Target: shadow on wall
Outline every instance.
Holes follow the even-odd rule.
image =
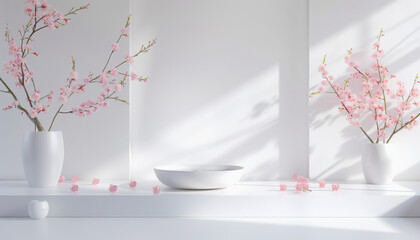
[[[151,54],[153,60],[146,69],[142,67],[141,71],[153,77],[144,89],[131,88],[140,94],[131,96],[132,122],[141,124],[133,125],[132,147],[133,177],[154,178],[152,167],[162,164],[203,163],[237,164],[245,165],[247,171],[243,179],[253,180],[274,179],[279,177],[279,92],[280,70],[285,71],[285,61],[295,61],[296,50],[291,53],[292,43],[285,35],[301,33],[283,20],[293,14],[284,6],[303,4],[307,1],[223,1],[201,2],[184,0],[179,2],[143,1],[132,1],[132,9],[140,11],[133,15],[133,27],[143,34],[145,29],[149,35],[158,37],[159,43]],[[279,53],[286,49],[289,55],[279,60]],[[134,42],[143,37],[135,31],[132,35]],[[298,81],[297,77],[290,75],[282,81]],[[283,158],[284,165],[298,160]],[[301,95],[306,90],[306,82],[302,80],[305,90],[300,90]],[[301,137],[301,145],[306,145],[305,137]],[[287,144],[296,145],[300,143],[292,140]],[[302,112],[302,117],[306,126],[306,114]],[[289,89],[289,93],[297,91],[296,88]],[[304,147],[294,152],[302,153]],[[284,115],[293,115],[293,110]],[[141,65],[134,65],[134,71]],[[302,17],[302,25],[307,24]],[[300,28],[304,33],[306,28]]]
[[[395,18],[399,21],[383,26],[373,26],[374,22],[381,17],[380,12],[389,5],[396,1],[381,1],[375,0],[368,3],[364,1],[322,1],[323,4],[310,4],[311,18],[310,47],[315,49],[319,45],[330,39],[338,39],[337,36],[347,29],[357,29],[359,38],[354,38],[354,42],[359,45],[359,49],[353,49],[355,57],[360,59],[362,67],[368,66],[369,62],[362,62],[370,58],[372,42],[376,33],[371,31],[371,29],[384,27],[387,37],[394,36],[393,38],[402,39],[391,44],[384,38],[385,46],[384,64],[388,66],[393,73],[399,74],[411,64],[419,60],[420,47],[415,47],[418,43],[420,27],[416,26],[405,32],[400,30],[400,26],[419,16],[420,12],[417,11],[401,18]],[[310,131],[319,134],[323,132],[334,142],[328,143],[328,139],[322,140],[322,144],[332,145],[330,151],[334,152],[333,159],[328,159],[328,165],[319,152],[313,155],[317,148],[328,149],[319,142],[323,136],[315,136],[311,142],[310,150],[311,158],[311,165],[316,165],[321,161],[324,167],[311,173],[311,177],[315,179],[321,178],[346,180],[353,179],[363,179],[362,170],[360,159],[362,148],[367,139],[359,129],[348,124],[345,115],[339,114],[336,109],[339,105],[337,98],[331,94],[316,96],[310,102],[309,115]],[[320,62],[311,62],[311,68],[312,84],[310,91],[315,91],[322,80],[319,74],[315,72]],[[362,126],[374,137],[375,126],[370,117],[363,117]],[[364,8],[357,11],[340,11],[340,17],[333,21],[329,21],[334,16],[326,13],[336,12],[340,9],[348,9],[363,3]],[[410,172],[408,178],[416,178],[412,172],[419,171],[420,166],[410,163],[415,161],[415,156],[406,156],[409,160],[405,161],[404,165],[411,165],[419,167]],[[340,54],[339,58],[328,57],[328,67],[345,64]],[[348,75],[342,75],[335,80],[341,85]],[[343,52],[349,46],[352,42],[345,42],[339,50]],[[407,179],[403,169],[397,176],[397,179]],[[358,89],[361,85],[353,84],[352,88]],[[334,137],[329,131],[339,131]],[[343,124],[342,128],[337,128],[338,124]],[[330,53],[332,49],[324,49]],[[413,80],[406,80],[407,84]],[[351,72],[347,69],[345,74]],[[338,73],[329,71],[334,75]],[[407,1],[401,4],[408,4]],[[326,4],[330,7],[325,8]],[[386,9],[384,13],[390,10]]]
[[[339,33],[355,24],[359,24],[363,27],[367,22],[371,16],[396,0],[370,0],[367,2],[363,0],[339,1],[331,0],[323,0],[319,1],[309,1],[310,15],[311,16],[309,24],[309,32],[317,32],[317,34],[310,34],[310,47],[316,46],[316,45],[325,40],[330,36]],[[367,32],[365,36],[371,36]],[[374,37],[370,38],[374,40]]]

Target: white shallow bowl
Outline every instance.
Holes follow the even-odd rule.
[[[243,167],[232,165],[168,165],[154,168],[155,173],[160,182],[169,187],[181,189],[201,190],[212,189],[225,188],[239,181],[243,172]]]

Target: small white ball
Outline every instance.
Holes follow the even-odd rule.
[[[38,220],[46,218],[49,212],[49,205],[47,201],[32,200],[28,205],[28,213],[31,218],[34,219]]]

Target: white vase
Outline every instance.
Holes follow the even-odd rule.
[[[380,185],[391,184],[394,178],[395,174],[394,169],[395,171],[395,159],[393,159],[395,148],[393,145],[380,143],[374,144],[369,143],[364,146],[362,153],[362,163],[363,171],[365,179],[368,184],[376,184]]]
[[[22,149],[22,157],[24,170],[28,184],[31,187],[41,188],[57,186],[58,180],[61,174],[64,157],[64,145],[62,133],[58,131],[56,132],[44,132],[28,131],[24,133]]]

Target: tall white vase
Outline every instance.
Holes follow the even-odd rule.
[[[28,131],[24,133],[22,149],[22,157],[24,170],[29,187],[42,188],[57,186],[58,180],[61,174],[64,157],[64,145],[62,133],[60,131],[54,132],[44,132]]]
[[[391,184],[394,178],[395,174],[395,159],[392,157],[395,156],[395,147],[391,144],[382,144],[384,143],[373,144],[369,143],[364,146],[362,153],[362,163],[363,171],[365,179],[368,184],[376,184],[380,185]]]

